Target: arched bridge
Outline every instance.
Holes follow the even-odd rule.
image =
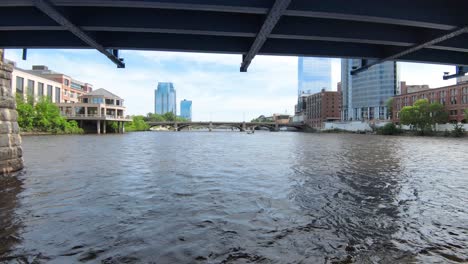
[[[214,128],[221,127],[230,127],[239,129],[242,132],[249,130],[253,130],[262,127],[267,128],[271,131],[278,131],[282,127],[292,127],[301,130],[305,127],[302,123],[295,123],[283,124],[275,122],[224,122],[196,121],[179,122],[171,121],[166,121],[164,122],[147,122],[151,127],[160,126],[168,126],[172,127],[175,131],[179,131],[185,128],[190,127],[207,127],[210,131]]]

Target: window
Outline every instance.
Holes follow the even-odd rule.
[[[458,115],[457,110],[450,110],[450,115],[457,115],[457,113]]]
[[[47,85],[47,97],[51,100],[52,100],[53,86],[51,85]]]
[[[56,103],[60,103],[61,101],[61,89],[59,87],[55,87],[55,101]]]
[[[34,88],[35,82],[32,80],[28,80],[27,93],[30,96],[34,96]]]
[[[83,100],[83,103],[88,103],[88,98],[83,98],[82,102]]]
[[[468,87],[464,87],[462,90],[462,103],[464,104],[468,104]]]
[[[24,78],[20,77],[17,76],[16,79],[16,92],[22,94],[23,94],[24,88]]]
[[[38,83],[38,96],[40,97],[44,96],[44,84],[39,82]]]
[[[104,102],[103,98],[92,98],[92,103],[95,104],[102,104]]]
[[[451,89],[450,92],[450,104],[457,104],[457,98],[458,90],[456,89]]]
[[[64,79],[64,84],[67,86],[69,86],[70,83],[68,79]]]

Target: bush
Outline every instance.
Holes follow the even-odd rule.
[[[451,133],[451,136],[456,137],[463,137],[465,134],[465,130],[462,124],[456,124],[455,123],[454,128]]]
[[[402,133],[401,129],[400,129],[393,123],[388,123],[383,126],[384,127],[377,128],[377,134],[384,135],[395,135],[400,134]]]
[[[47,98],[41,98],[34,106],[31,100],[25,102],[21,95],[17,93],[17,99],[18,123],[21,129],[24,131],[47,132],[57,134],[79,134],[83,133],[83,129],[79,128],[77,121],[68,121],[60,115],[60,109]]]

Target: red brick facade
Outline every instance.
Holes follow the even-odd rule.
[[[420,99],[427,99],[431,103],[437,102],[442,104],[449,115],[449,122],[460,122],[464,121],[464,110],[468,108],[468,83],[460,83],[460,84],[449,86],[433,89],[429,89],[422,91],[395,96],[393,102],[393,111],[392,116],[395,123],[399,123],[399,113],[404,106],[410,106],[414,104],[414,102]]]
[[[322,92],[318,93],[308,96],[306,100],[305,123],[314,128],[322,128],[323,122],[340,120],[341,116],[340,112],[341,102],[341,93],[334,91],[326,91],[322,90]]]

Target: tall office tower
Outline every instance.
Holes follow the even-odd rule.
[[[180,110],[181,114],[180,115],[181,117],[186,119],[190,121],[192,120],[192,102],[193,101],[184,99],[180,103]]]
[[[174,113],[174,115],[177,115],[176,92],[173,83],[167,82],[159,82],[158,85],[157,89],[155,91],[155,113],[160,114],[164,114],[170,112]]]
[[[331,91],[332,87],[332,82],[331,71],[332,73],[331,58],[300,57],[298,59],[298,98],[303,94],[313,94],[321,92],[323,89]]]
[[[388,119],[389,114],[386,103],[390,98],[399,93],[400,86],[398,65],[397,62],[385,62],[371,67],[365,71],[353,75],[349,74],[351,70],[361,67],[362,60],[354,59],[343,59],[341,64],[342,70],[342,116],[343,120],[383,120]]]

